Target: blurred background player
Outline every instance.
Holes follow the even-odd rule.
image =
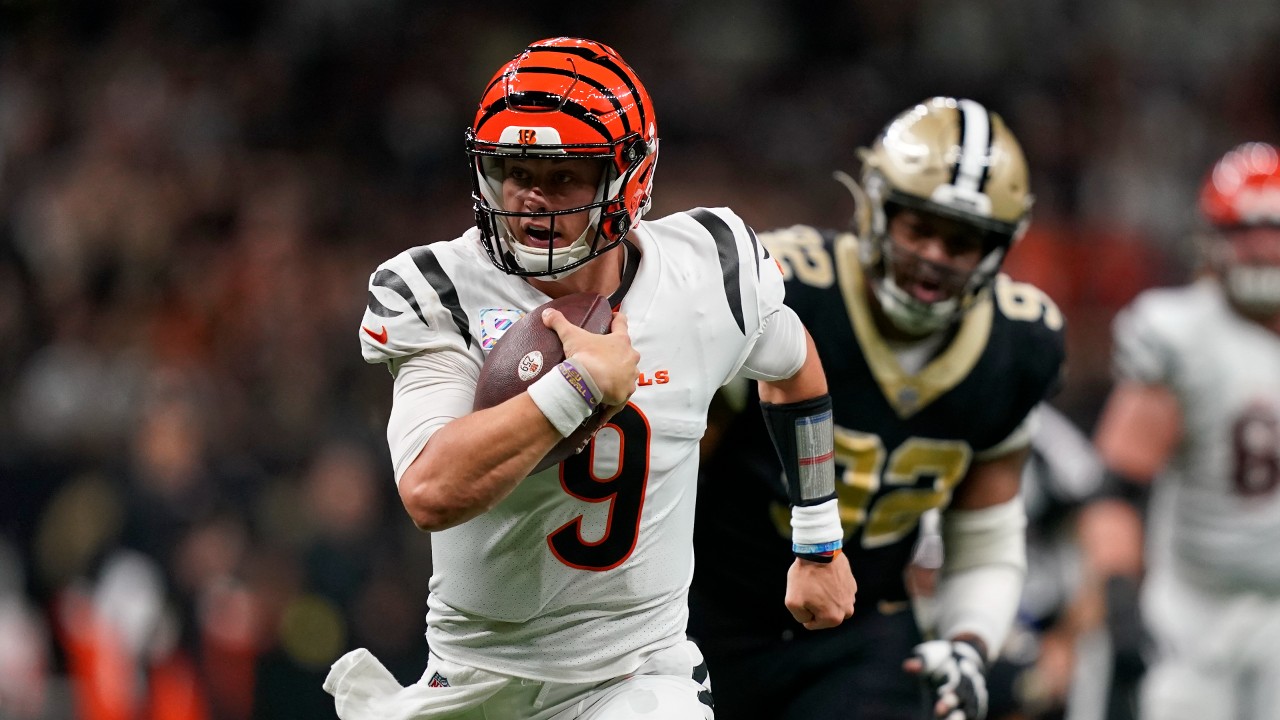
[[[1272,550],[1280,544],[1280,313],[1280,155],[1272,144],[1246,143],[1221,156],[1203,183],[1198,207],[1207,226],[1204,246],[1209,273],[1187,286],[1145,292],[1114,319],[1116,384],[1100,418],[1095,438],[1101,457],[1119,485],[1146,485],[1158,477],[1149,515],[1143,612],[1157,645],[1141,696],[1141,716],[1152,719],[1280,718],[1280,555]],[[1128,522],[1136,526],[1139,516],[1130,512]]]
[[[1022,476],[1022,493],[1027,513],[1027,577],[1015,624],[987,677],[990,719],[1130,720],[1136,716],[1136,681],[1143,670],[1135,641],[1142,641],[1133,594],[1117,598],[1114,578],[1129,576],[1136,563],[1132,554],[1124,555],[1125,539],[1114,534],[1125,527],[1110,520],[1118,502],[1105,491],[1103,467],[1088,437],[1054,406],[1044,401],[1037,409],[1037,425]],[[932,629],[937,570],[943,557],[936,509],[922,517],[921,535],[907,581],[919,621],[927,633]],[[1117,559],[1128,557],[1128,563],[1117,564]]]
[[[335,661],[324,685],[343,720],[431,718],[637,718],[712,718],[706,665],[685,635],[700,438],[714,391],[740,371],[759,380],[794,489],[797,558],[778,572],[788,578],[787,608],[808,628],[834,627],[852,614],[854,583],[842,554],[831,457],[832,420],[822,367],[804,328],[783,302],[781,270],[765,260],[753,233],[732,211],[699,209],[642,222],[650,203],[659,144],[653,105],[637,75],[611,47],[589,40],[561,37],[532,43],[499,69],[485,88],[465,144],[473,172],[476,225],[454,240],[412,248],[384,263],[370,276],[367,309],[359,332],[365,358],[392,371],[395,396],[387,431],[401,501],[419,529],[432,532],[433,569],[427,619],[430,660],[420,680],[404,688],[367,649],[354,650]],[[478,376],[490,349],[513,321],[551,299],[579,292],[605,295],[615,309],[610,334],[593,335],[551,310],[538,319],[560,335],[566,359],[522,392],[494,407],[471,412]],[[579,427],[597,407],[610,408],[610,421],[579,454],[540,472],[533,469],[552,447]],[[699,313],[678,324],[669,320],[692,307]]]
[[[859,585],[859,607],[852,621],[830,633],[808,636],[774,606],[783,589],[775,576],[789,560],[786,497],[757,412],[746,410],[733,419],[704,469],[696,538],[699,561],[693,587],[691,631],[714,667],[721,717],[834,718],[919,718],[931,707],[939,717],[980,718],[985,712],[984,670],[1004,641],[1019,602],[1025,568],[1025,513],[1017,492],[1034,425],[1032,410],[1058,383],[1063,353],[1063,315],[1041,291],[999,274],[1001,262],[1027,226],[1032,203],[1023,151],[1001,118],[975,101],[936,97],[909,108],[891,121],[863,156],[861,184],[848,183],[858,201],[857,236],[800,226],[760,236],[787,276],[787,302],[811,330],[826,370],[835,408],[838,490],[846,545]],[[942,507],[946,558],[938,581],[937,639],[922,641],[903,581],[924,512]]]

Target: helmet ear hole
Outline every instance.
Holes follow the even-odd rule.
[[[648,144],[642,139],[638,139],[627,147],[624,152],[624,156],[627,161],[631,163],[637,162],[648,154],[649,150]]]

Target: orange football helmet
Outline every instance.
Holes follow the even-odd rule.
[[[1200,212],[1211,228],[1206,245],[1209,261],[1221,278],[1226,292],[1235,305],[1249,314],[1268,317],[1280,312],[1280,151],[1272,145],[1256,141],[1237,146],[1218,160],[1202,185],[1200,196]]]
[[[1237,146],[1218,160],[1204,182],[1200,196],[1200,209],[1206,220],[1215,227],[1224,229],[1241,226],[1280,225],[1280,154],[1275,146],[1257,141]]]
[[[476,220],[486,252],[497,267],[512,275],[559,278],[619,244],[649,208],[658,149],[656,120],[648,93],[632,69],[612,48],[592,40],[556,38],[534,42],[501,68],[485,88],[472,127],[466,132],[466,151],[472,163]],[[501,205],[504,157],[561,157],[600,158],[607,165],[594,201],[581,207],[550,211],[510,211]],[[592,216],[586,232],[565,247],[533,248],[518,241],[509,224],[515,218],[560,216],[587,211]]]

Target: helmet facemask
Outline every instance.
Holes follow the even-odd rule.
[[[531,152],[528,146],[494,146],[482,150],[468,137],[468,151],[473,160],[473,203],[484,246],[494,263],[510,274],[554,280],[566,277],[594,257],[616,246],[625,235],[625,231],[609,233],[609,229],[626,228],[630,223],[625,205],[618,198],[619,189],[624,185],[627,176],[618,174],[612,155],[598,152],[576,152],[571,155],[562,149]],[[503,183],[508,159],[521,157],[543,159],[566,158],[597,158],[604,167],[591,202],[571,208],[552,210],[508,210],[503,207]],[[517,230],[524,219],[546,219],[548,246],[525,244]],[[557,226],[564,218],[582,213],[588,214],[586,227],[566,245],[555,241]]]
[[[886,184],[876,173],[867,173],[862,202],[869,202],[869,235],[860,245],[860,259],[870,287],[884,314],[898,330],[912,336],[924,336],[943,330],[960,319],[994,280],[1010,247],[1023,231],[1025,222],[1014,227],[901,193],[885,190]],[[890,230],[892,217],[906,209],[960,226],[964,232],[977,234],[982,249],[980,259],[972,270],[962,272],[951,266],[926,259],[896,242]],[[908,289],[918,283],[940,296],[932,301],[919,298]]]

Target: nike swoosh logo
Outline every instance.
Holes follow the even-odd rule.
[[[386,344],[389,336],[384,324],[381,328],[379,332],[375,332],[367,327],[362,326],[362,329],[372,338],[381,344]]]

